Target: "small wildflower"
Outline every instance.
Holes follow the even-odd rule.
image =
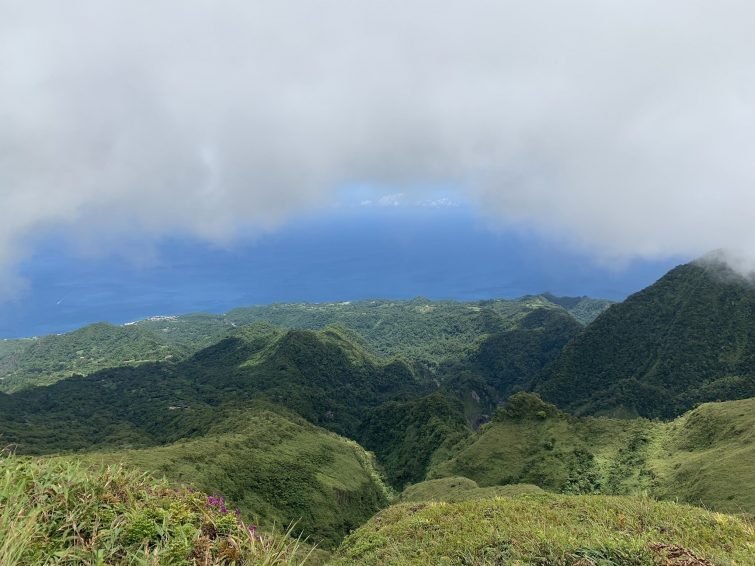
[[[216,507],[221,509],[225,509],[225,502],[223,497],[219,496],[208,496],[207,501],[208,505],[212,507]]]

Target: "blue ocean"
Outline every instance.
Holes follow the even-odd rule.
[[[340,212],[297,218],[272,233],[241,239],[223,248],[193,239],[169,239],[158,243],[155,259],[143,263],[119,255],[85,257],[54,237],[40,242],[33,255],[19,267],[29,286],[25,292],[0,305],[0,337],[9,338],[65,332],[95,321],[122,323],[154,315],[226,311],[234,307],[279,302],[319,302],[382,298],[478,299],[510,298],[547,291],[560,295],[582,295],[619,300],[644,287],[687,258],[674,258],[663,261],[636,261],[619,267],[598,264],[587,255],[563,248],[533,234],[514,231],[492,232],[466,207],[443,210],[376,210]]]

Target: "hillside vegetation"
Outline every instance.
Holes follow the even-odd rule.
[[[389,482],[400,489],[407,484],[421,481],[433,461],[444,458],[451,445],[466,436],[469,432],[464,419],[462,404],[452,396],[441,392],[435,392],[428,396],[417,399],[387,401],[366,414],[360,429],[359,438],[363,445],[374,451],[386,471]]]
[[[531,394],[516,394],[496,415],[495,420],[457,445],[451,458],[432,467],[427,476],[431,478],[463,476],[483,486],[529,483],[554,492],[577,494],[599,493],[616,495],[648,493],[656,496],[701,505],[721,511],[755,513],[755,399],[706,404],[671,422],[661,422],[642,419],[623,420],[600,417],[574,417],[560,411]]]
[[[333,563],[338,565],[431,564],[529,564],[545,566],[619,565],[626,566],[676,565],[681,566],[743,566],[755,563],[755,531],[752,523],[744,519],[669,502],[658,502],[643,498],[596,496],[525,495],[449,503],[439,502],[399,504],[384,510],[345,540]]]
[[[332,547],[389,502],[390,491],[382,482],[371,455],[356,443],[314,426],[300,418],[262,407],[252,410],[239,411],[220,420],[202,437],[153,448],[88,454],[85,459],[99,463],[118,463],[149,471],[158,476],[164,476],[176,483],[188,484],[213,493],[221,493],[251,521],[269,529],[295,523],[294,534],[301,534],[322,547]]]
[[[18,455],[2,461],[0,559],[99,564],[297,562],[304,557],[298,535],[319,547],[310,559],[320,561],[332,551],[335,563],[439,564],[646,565],[753,564],[755,492],[755,292],[746,281],[709,262],[680,267],[618,306],[582,297],[529,296],[515,301],[376,301],[255,307],[218,315],[157,317],[120,327],[98,324],[64,335],[0,343],[0,399],[0,442]],[[247,536],[242,520],[269,534]],[[671,502],[704,506],[716,513]]]
[[[464,376],[471,377],[492,391],[486,395],[492,402],[489,406],[480,403],[481,411],[490,414],[496,405],[514,392],[531,389],[534,382],[543,370],[560,355],[565,345],[582,330],[582,326],[571,316],[561,309],[540,308],[522,317],[516,326],[489,334],[482,340],[477,348],[455,363],[449,363],[440,371],[441,378],[454,383]],[[479,385],[475,390],[479,398],[482,389]],[[475,414],[467,407],[467,417]]]
[[[361,421],[368,410],[398,395],[416,395],[429,390],[431,384],[402,360],[377,360],[338,330],[281,332],[262,324],[238,329],[235,334],[179,363],[146,364],[101,371],[85,377],[60,381],[48,387],[27,389],[12,395],[0,395],[0,431],[5,442],[15,444],[19,452],[36,454],[107,447],[117,448],[146,447],[206,434],[222,408],[243,407],[256,400],[268,402],[294,411],[311,422],[352,438],[357,437]]]
[[[597,299],[585,296],[575,297],[562,297],[556,296],[551,293],[543,293],[540,297],[567,310],[577,321],[584,325],[588,325],[600,315],[604,311],[615,302],[603,299]]]
[[[71,333],[46,336],[41,338],[9,341],[3,341],[0,350],[0,391],[11,392],[33,385],[48,385],[73,375],[85,375],[106,367],[116,367],[179,358],[187,353],[186,348],[166,342],[161,336],[134,326],[117,326],[102,323],[87,326]]]
[[[180,363],[149,364],[102,371],[86,377],[64,380],[45,388],[34,388],[11,395],[0,395],[0,429],[4,443],[13,445],[20,454],[52,454],[69,451],[101,452],[90,457],[110,462],[121,461],[211,490],[220,490],[265,525],[297,522],[297,531],[329,547],[387,503],[388,492],[374,467],[373,459],[358,445],[315,426],[317,422],[334,431],[357,437],[363,415],[400,392],[417,394],[424,386],[409,366],[399,361],[379,362],[338,330],[280,332],[264,324],[237,329],[234,335]]]
[[[567,410],[578,413],[610,413],[651,417],[672,418],[702,402],[747,398],[755,395],[755,286],[720,263],[710,260],[677,267],[653,285],[605,311],[569,344],[558,358],[537,380],[536,389],[544,398]]]
[[[528,494],[545,494],[544,490],[531,484],[511,484],[499,486],[480,487],[475,481],[462,477],[450,477],[420,482],[409,486],[400,495],[400,502],[427,502],[431,501],[456,502],[477,499],[493,499],[499,497],[510,497]]]
[[[361,337],[366,348],[376,355],[389,357],[398,355],[411,358],[432,368],[445,361],[454,360],[475,349],[476,345],[491,332],[514,326],[526,314],[542,308],[561,310],[586,323],[610,305],[609,301],[584,298],[562,298],[545,295],[512,300],[470,302],[414,300],[410,301],[369,301],[315,304],[282,304],[236,309],[225,315],[193,314],[178,316],[158,316],[121,326],[98,323],[70,333],[28,339],[0,341],[0,391],[11,392],[33,386],[48,385],[73,375],[87,375],[103,369],[169,359],[178,360],[209,346],[232,334],[237,327],[266,322],[285,329],[321,330],[329,326],[338,325]]]
[[[0,565],[79,564],[194,564],[215,565],[237,563],[260,564],[302,564],[309,554],[299,542],[284,535],[264,531],[251,524],[245,524],[232,509],[228,509],[223,498],[172,485],[120,467],[88,467],[71,460],[33,460],[4,455],[0,457]]]
[[[246,324],[263,321],[285,328],[320,329],[332,324],[338,324],[359,334],[375,353],[388,356],[399,355],[436,364],[455,359],[471,350],[486,334],[513,327],[527,314],[540,309],[556,309],[566,313],[581,313],[581,321],[588,322],[613,303],[609,301],[585,298],[572,299],[543,296],[526,296],[516,300],[493,300],[472,302],[434,301],[420,298],[408,301],[379,300],[317,304],[274,305],[232,310],[225,316],[235,324]],[[588,304],[592,306],[592,315],[585,315]],[[566,307],[553,301],[566,300]]]

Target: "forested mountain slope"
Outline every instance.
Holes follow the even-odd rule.
[[[103,323],[97,323],[66,334],[45,336],[41,338],[3,341],[0,350],[0,391],[10,392],[31,385],[47,385],[75,374],[85,375],[106,367],[115,367],[174,359],[185,355],[188,350],[186,346],[169,343],[159,334],[133,326],[115,326]]]
[[[444,390],[461,400],[465,419],[470,427],[475,428],[490,419],[498,405],[514,392],[531,389],[533,382],[540,374],[561,352],[565,344],[581,331],[582,327],[574,318],[561,309],[542,308],[532,311],[523,317],[512,327],[497,330],[487,335],[478,346],[455,361],[446,362],[439,367],[435,375]]]
[[[366,413],[360,427],[358,438],[361,443],[376,454],[387,475],[388,481],[399,490],[408,484],[423,480],[430,465],[437,459],[442,459],[451,445],[470,433],[465,420],[462,403],[450,393],[441,390],[424,397],[387,401]]]
[[[0,433],[3,444],[18,453],[51,455],[76,451],[81,459],[123,463],[224,495],[255,521],[281,529],[295,521],[296,531],[325,546],[332,546],[386,504],[390,492],[381,479],[373,459],[359,444],[311,424],[317,422],[332,430],[357,437],[364,414],[391,398],[417,396],[432,389],[407,363],[397,360],[377,360],[341,329],[282,331],[263,324],[236,329],[233,335],[179,363],[155,363],[105,370],[86,377],[64,379],[48,387],[28,389],[11,395],[0,394]]]
[[[265,324],[237,329],[235,334],[179,363],[157,363],[103,370],[86,377],[66,379],[48,387],[27,389],[12,395],[0,394],[0,430],[6,443],[15,443],[22,452],[46,453],[67,450],[89,449],[94,446],[147,446],[204,434],[219,408],[245,405],[254,400],[263,400],[289,408],[313,423],[355,438],[365,411],[397,396],[429,392],[434,386],[410,365],[400,360],[378,360],[362,349],[339,329],[328,329],[318,332],[294,330],[281,332]]]
[[[570,342],[555,362],[538,377],[535,389],[546,399],[565,409],[579,413],[610,413],[668,418],[676,416],[700,402],[755,397],[755,288],[751,282],[736,274],[719,262],[707,261],[678,266],[651,286],[608,309]]]

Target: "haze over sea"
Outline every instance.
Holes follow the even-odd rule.
[[[673,266],[690,258],[676,258],[660,261],[638,260],[618,266],[601,264],[590,257],[528,232],[514,230],[493,232],[467,206],[449,207],[362,207],[346,211],[335,209],[294,219],[270,233],[240,239],[222,248],[189,238],[162,239],[147,261],[140,251],[138,264],[128,254],[83,256],[58,236],[44,239],[20,269],[28,288],[15,298],[0,305],[0,338],[32,336],[69,331],[92,322],[103,321],[120,324],[154,315],[226,311],[234,307],[279,302],[322,302],[382,298],[405,299],[416,297],[465,300],[511,298],[548,291],[561,295],[582,295],[619,300],[649,284]]]

